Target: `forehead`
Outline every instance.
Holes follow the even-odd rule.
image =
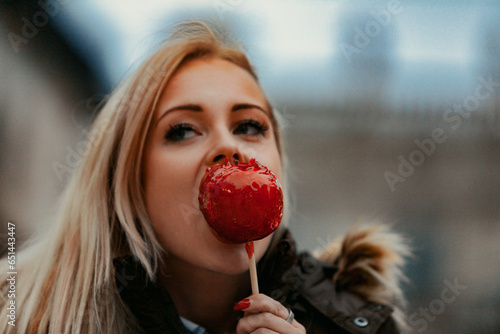
[[[195,75],[199,79],[204,79],[209,80],[222,75],[226,77],[226,80],[233,77],[234,81],[241,80],[252,82],[253,84],[257,84],[253,76],[245,69],[239,66],[234,63],[224,59],[215,57],[209,57],[205,58],[201,58],[190,60],[180,66],[172,77],[171,82],[176,81],[182,81],[190,78]]]
[[[194,102],[198,101],[184,101],[187,99],[194,100],[198,99],[202,100],[208,98],[247,99],[256,103],[267,105],[263,92],[254,77],[246,70],[229,61],[217,58],[191,60],[181,66],[172,77],[162,93],[160,100],[160,104],[168,102],[175,103]]]

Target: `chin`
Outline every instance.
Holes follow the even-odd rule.
[[[205,266],[211,271],[229,275],[238,275],[246,272],[249,270],[250,262],[244,243],[240,244],[230,244],[222,240],[213,233],[212,232],[205,256]],[[271,240],[271,235],[265,238],[254,242],[255,255],[258,262],[262,256],[263,256]],[[207,253],[209,253],[208,257],[207,259]]]
[[[224,247],[211,258],[210,263],[209,269],[215,272],[230,275],[238,275],[244,273],[249,270],[249,264],[250,262],[245,250],[244,244],[240,245],[233,245]]]

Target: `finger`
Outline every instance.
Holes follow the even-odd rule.
[[[254,331],[250,332],[245,331],[241,332],[237,330],[236,329],[236,334],[256,334],[281,334],[278,332],[276,332],[272,330],[261,328]]]
[[[280,333],[295,334],[301,333],[298,329],[291,324],[288,323],[283,319],[271,313],[267,312],[262,312],[260,313],[255,313],[249,314],[239,320],[237,327],[237,333]]]
[[[238,327],[245,333],[253,332],[257,330],[264,330],[264,329],[276,331],[279,333],[306,333],[305,328],[299,323],[295,319],[289,323],[287,320],[290,315],[290,311],[277,301],[263,294],[258,295],[253,295],[243,300],[235,305],[235,309],[245,311],[244,317],[239,322]]]
[[[241,301],[235,305],[235,310],[242,310],[246,313],[244,314],[253,313],[268,312],[284,320],[288,318],[289,314],[289,310],[280,303],[273,299],[263,294],[259,294],[257,295],[253,295]]]
[[[294,320],[291,325],[297,329],[298,331],[299,329],[299,333],[303,333],[305,334],[306,332],[306,331],[305,327],[296,320],[294,318]]]

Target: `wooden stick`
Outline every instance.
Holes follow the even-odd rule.
[[[251,277],[252,293],[253,295],[259,294],[258,280],[257,275],[256,267],[255,254],[253,254],[250,260],[250,273]]]
[[[253,295],[259,294],[258,279],[257,275],[256,262],[255,258],[253,241],[251,241],[246,243],[246,250],[249,257],[250,263],[250,267],[249,265],[251,279],[252,293]]]

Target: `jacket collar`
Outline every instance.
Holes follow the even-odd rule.
[[[167,291],[161,288],[154,282],[148,279],[145,269],[131,256],[114,259],[116,285],[122,300],[128,307],[136,319],[138,326],[146,333],[175,333],[190,334],[181,321],[175,305]]]

